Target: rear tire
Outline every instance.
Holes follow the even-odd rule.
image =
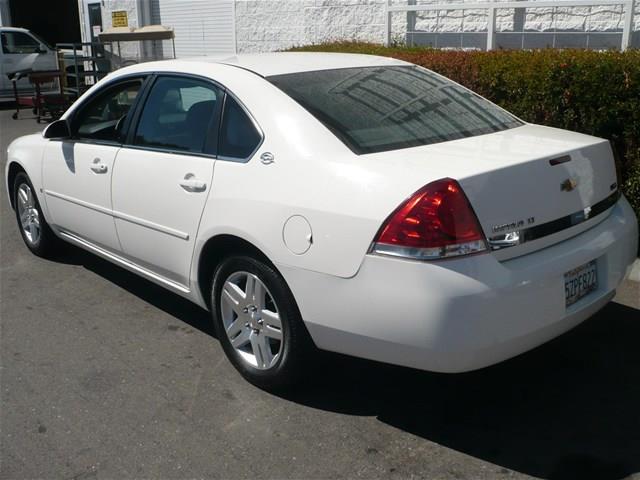
[[[59,241],[51,229],[46,221],[34,189],[26,173],[20,171],[15,177],[13,189],[15,212],[19,230],[25,244],[30,251],[36,255],[42,257],[50,257],[55,253],[59,246]]]
[[[273,267],[255,258],[247,256],[231,256],[224,260],[216,270],[213,277],[211,297],[211,309],[217,336],[229,360],[245,379],[260,388],[271,391],[280,391],[296,384],[309,366],[309,359],[313,349],[313,344],[305,327],[294,298],[285,281]]]

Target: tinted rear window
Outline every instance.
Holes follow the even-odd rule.
[[[500,131],[522,125],[516,118],[481,97],[434,73],[416,66],[399,66],[395,67],[366,67],[306,72],[268,77],[271,82],[295,100],[311,113],[357,154],[371,153],[431,144]]]

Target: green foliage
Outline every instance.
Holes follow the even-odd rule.
[[[635,211],[636,211],[636,214],[640,214],[640,162],[636,162],[631,167],[627,173],[627,177],[623,183],[622,188]],[[638,153],[638,158],[640,158],[640,150]]]
[[[611,140],[623,190],[640,218],[640,50],[617,51],[561,50],[548,49],[531,51],[519,50],[485,52],[473,51],[451,51],[412,47],[393,46],[388,48],[380,45],[363,43],[343,42],[304,47],[293,49],[299,51],[347,52],[389,56],[418,64],[442,74],[488,98],[526,121],[577,131]]]

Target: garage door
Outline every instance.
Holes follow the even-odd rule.
[[[219,53],[235,53],[235,2],[226,0],[191,0],[187,3],[183,0],[159,0],[160,19],[163,25],[173,27],[175,34],[176,57],[183,57],[209,55]]]

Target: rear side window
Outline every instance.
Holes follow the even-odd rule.
[[[371,153],[431,144],[500,131],[522,125],[516,118],[474,93],[428,70],[414,66],[393,66],[389,67],[364,67],[297,73],[268,77],[271,82],[295,100],[312,114],[357,154]]]
[[[177,77],[160,77],[155,82],[145,103],[134,138],[134,144],[142,146],[195,153],[207,153],[214,154],[218,128],[217,122],[218,102],[222,95],[221,90],[212,84],[197,79]]]
[[[219,155],[225,157],[236,159],[246,159],[250,157],[260,144],[262,138],[254,123],[244,110],[233,97],[227,95],[225,103],[220,134],[219,147]]]

